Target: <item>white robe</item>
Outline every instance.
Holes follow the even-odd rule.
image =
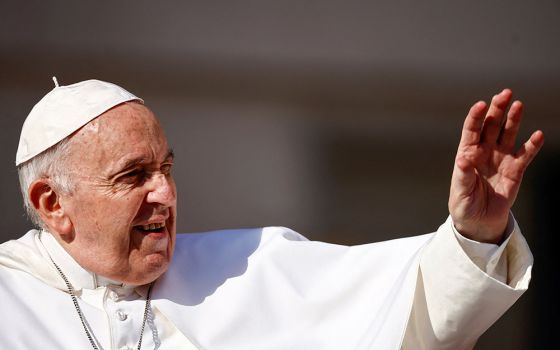
[[[462,349],[472,347],[477,338],[512,305],[528,286],[532,259],[526,243],[511,219],[512,233],[503,245],[494,249],[456,237],[451,220],[447,221],[433,234],[351,247],[308,241],[299,234],[284,228],[220,231],[202,234],[178,235],[175,254],[167,272],[157,280],[152,293],[152,308],[161,344],[147,325],[142,348],[176,349],[249,350],[412,349]],[[65,286],[49,259],[49,253],[41,244],[39,232],[33,230],[20,239],[0,245],[0,345],[7,349],[86,349],[90,346]],[[105,349],[136,346],[139,329],[118,335],[118,323],[106,309],[95,307],[95,293],[105,293],[112,288],[88,283],[87,276],[94,275],[78,269],[68,276],[81,297],[80,306],[93,332]],[[135,298],[131,297],[120,304],[138,314],[143,313],[145,288],[139,287]]]

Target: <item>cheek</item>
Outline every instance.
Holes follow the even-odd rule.
[[[91,197],[86,200],[78,201],[79,205],[74,208],[71,219],[74,226],[76,237],[86,241],[93,246],[100,246],[104,249],[121,251],[128,250],[130,243],[130,231],[133,220],[136,214],[137,208],[131,206],[132,201],[128,200],[109,200],[102,198],[93,198]]]

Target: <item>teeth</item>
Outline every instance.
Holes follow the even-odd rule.
[[[144,225],[142,225],[142,229],[146,231],[148,231],[163,228],[161,227],[165,227],[165,223],[163,222],[161,223],[155,223]]]

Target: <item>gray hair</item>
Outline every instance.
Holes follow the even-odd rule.
[[[73,184],[69,175],[68,169],[65,165],[69,153],[72,137],[69,136],[42,153],[23,163],[18,166],[18,171],[20,186],[23,198],[24,207],[30,221],[39,228],[46,229],[47,227],[40,217],[39,214],[31,202],[28,191],[31,184],[35,181],[41,179],[51,179],[54,191],[64,194],[70,194],[73,189]]]

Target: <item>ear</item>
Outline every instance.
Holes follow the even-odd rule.
[[[73,239],[73,225],[64,208],[61,203],[61,197],[54,189],[49,179],[39,179],[32,183],[29,188],[28,193],[30,201],[43,221],[52,233],[58,233],[63,240],[68,242]]]

